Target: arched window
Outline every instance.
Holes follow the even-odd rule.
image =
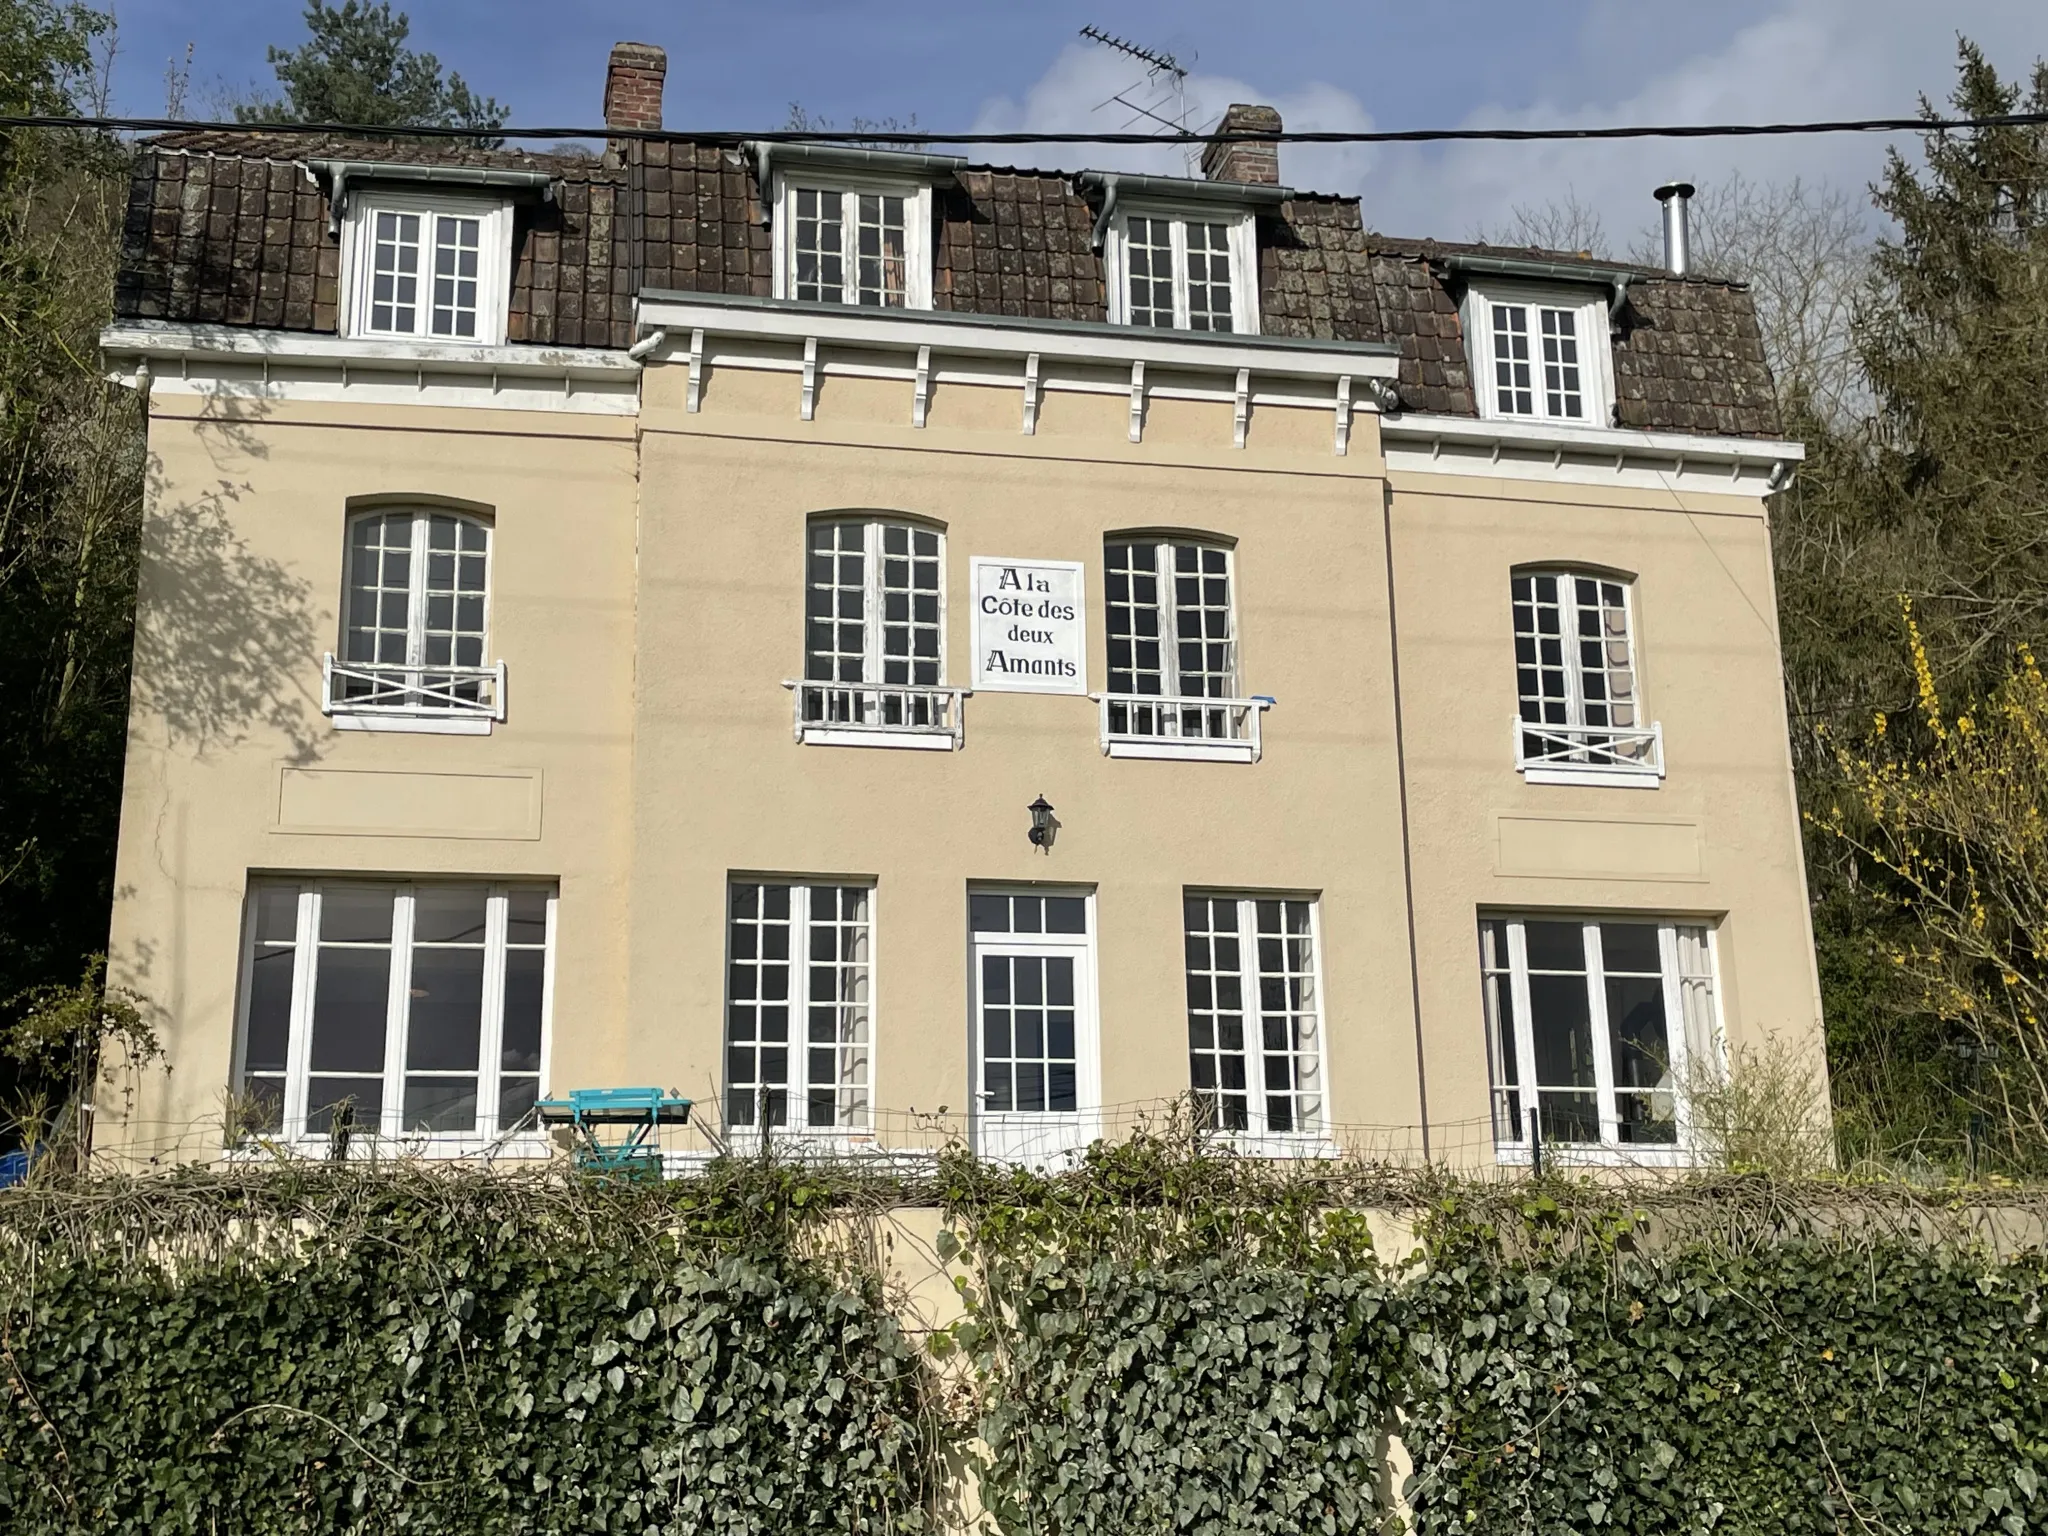
[[[1259,702],[1241,699],[1232,547],[1222,541],[1191,536],[1114,534],[1105,539],[1108,688],[1104,704],[1104,742],[1111,755],[1211,757],[1252,760],[1258,755]]]
[[[1662,774],[1661,727],[1645,721],[1641,705],[1634,635],[1632,581],[1621,575],[1581,569],[1531,570],[1513,573],[1512,598],[1519,720],[1517,766],[1531,782],[1611,782],[1653,785]]]
[[[503,719],[503,667],[486,662],[491,527],[477,516],[426,506],[361,511],[349,520],[341,656],[329,658],[328,710],[340,724],[411,719],[439,724],[439,728],[488,730],[491,719]]]
[[[924,523],[874,514],[814,518],[807,528],[803,682],[799,685],[798,735],[807,742],[950,746],[958,744],[959,691],[945,687],[944,532]]]

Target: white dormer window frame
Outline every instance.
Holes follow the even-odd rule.
[[[773,291],[776,298],[842,303],[850,308],[930,310],[933,306],[932,186],[835,167],[828,170],[777,172],[774,178]],[[803,258],[813,247],[821,223],[838,226],[838,298],[809,291]],[[862,297],[890,289],[885,274],[881,288],[864,281],[863,262],[886,261],[887,232],[896,224],[891,215],[900,206],[903,272],[899,302]],[[881,234],[882,252],[862,252],[862,236],[871,230]]]
[[[1460,310],[1468,345],[1475,398],[1482,419],[1602,428],[1611,426],[1615,394],[1609,299],[1604,291],[1572,286],[1508,281],[1472,282]]]
[[[502,199],[361,189],[352,191],[342,227],[342,324],[349,338],[491,346],[505,344],[511,281],[512,207]]]
[[[1213,206],[1145,202],[1119,205],[1103,238],[1110,323],[1222,334],[1259,335],[1256,216],[1252,210],[1226,210]],[[1212,300],[1203,303],[1204,275],[1198,269],[1216,254],[1215,232],[1220,230],[1228,261],[1229,327],[1210,323],[1219,314]],[[1156,286],[1149,297],[1143,290],[1147,280],[1159,282],[1157,271],[1132,277],[1133,256],[1155,267],[1163,256],[1170,264],[1171,326],[1160,318],[1166,311]]]

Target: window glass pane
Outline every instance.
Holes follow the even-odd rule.
[[[1185,226],[1188,270],[1187,281],[1190,328],[1200,331],[1229,332],[1233,329],[1232,289],[1227,225],[1208,223],[1190,223]]]
[[[1009,897],[1000,894],[970,893],[970,927],[975,932],[1010,932]]]
[[[481,1036],[484,951],[480,944],[462,947],[416,946],[412,952],[406,1053],[409,1070],[477,1070]]]
[[[1265,1129],[1271,1132],[1309,1131],[1320,1127],[1319,1017],[1312,935],[1312,904],[1306,901],[1256,901]]]
[[[430,330],[434,336],[473,339],[478,335],[478,285],[482,220],[477,218],[442,215],[436,218],[432,319]]]
[[[1126,271],[1129,314],[1128,324],[1168,328],[1174,326],[1171,220],[1133,217],[1126,220]]]
[[[1158,567],[1160,547],[1157,543],[1110,543],[1105,546],[1108,688],[1111,695],[1163,696],[1167,690],[1167,663],[1164,652]],[[1109,707],[1111,731],[1161,734],[1161,709],[1112,700]]]
[[[1189,544],[1170,545],[1174,566],[1174,602],[1176,698],[1235,697],[1235,652],[1227,552],[1219,548]],[[1203,730],[1199,734],[1211,735],[1219,733]]]
[[[879,681],[893,685],[937,686],[941,683],[940,566],[937,535],[920,529],[919,554],[911,554],[911,528],[902,524],[881,524],[886,555],[881,564],[881,593],[884,607],[882,672]],[[887,720],[887,724],[931,724],[931,719]]]
[[[1491,312],[1497,411],[1506,415],[1532,415],[1535,411],[1532,377],[1528,309],[1524,305],[1492,304]]]
[[[1550,417],[1580,419],[1584,414],[1575,313],[1571,310],[1545,308],[1541,310],[1545,410]]]
[[[1053,934],[1082,934],[1086,932],[1086,899],[1078,896],[1049,896],[1044,898],[1045,932]]]
[[[416,944],[455,943],[481,945],[485,940],[487,889],[480,885],[422,885],[416,889],[414,900],[414,940]]]
[[[507,896],[507,940],[512,945],[540,945],[545,942],[549,892],[539,888],[515,888]]]
[[[247,1073],[284,1072],[287,1063],[293,979],[296,967],[296,950],[292,946],[260,944],[251,964],[249,1001],[247,1009],[244,1068]]]
[[[390,952],[388,946],[342,948],[321,945],[314,994],[310,1062],[315,1072],[353,1071],[382,1072],[384,1061],[389,1000]]]
[[[311,1134],[324,1135],[333,1127],[338,1111],[347,1105],[349,1122],[360,1132],[374,1135],[378,1129],[383,1101],[383,1081],[379,1076],[313,1076],[308,1083],[306,1130]]]
[[[1523,1102],[1507,923],[1487,920],[1480,925],[1483,1002],[1493,1096],[1495,1137],[1500,1142],[1523,1142],[1528,1134]]]
[[[1200,1116],[1211,1129],[1241,1132],[1250,1128],[1251,1116],[1243,1009],[1242,952],[1237,929],[1239,904],[1234,898],[1187,898],[1184,902],[1187,994],[1191,1082]]]
[[[488,531],[474,520],[436,513],[427,519],[429,552],[426,563],[423,624],[419,659],[430,666],[482,667],[485,648],[484,617]],[[485,704],[489,683],[481,678],[429,672],[421,676],[419,702],[426,709]]]
[[[728,1124],[739,1126],[759,1125],[764,1105],[770,1126],[861,1128],[868,1124],[869,1038],[868,891],[863,887],[809,887],[733,882],[730,901],[726,1053]],[[801,1039],[791,1038],[791,1007],[797,1007]],[[802,997],[793,999],[790,986],[801,977]]]
[[[374,213],[371,226],[370,294],[369,327],[374,332],[411,335],[418,331],[419,275],[422,218],[419,214],[380,210]]]
[[[906,264],[905,199],[896,195],[860,194],[857,198],[856,247],[857,303],[864,305],[900,307],[905,303]]]
[[[505,957],[504,1010],[501,1044],[501,1069],[507,1072],[538,1072],[540,1066],[546,953],[539,949],[511,949]]]
[[[413,514],[408,511],[361,516],[350,525],[349,590],[342,660],[355,667],[402,666],[409,660]],[[404,701],[405,680],[356,675],[337,680],[341,698],[378,704]]]
[[[836,1127],[862,1128],[867,1124],[868,1045],[869,1041],[868,892],[860,887],[811,887],[810,920],[807,1052],[807,1124],[813,1128]]]
[[[859,683],[866,681],[866,579],[865,524],[853,521],[813,521],[808,532],[806,611],[806,679],[816,681]],[[865,718],[859,695],[827,695],[827,699],[847,698],[843,714],[826,713],[825,719]]]
[[[430,1077],[408,1074],[402,1120],[403,1130],[416,1133],[474,1133],[477,1123],[477,1079],[474,1074],[463,1076]]]
[[[796,216],[793,221],[791,259],[792,295],[797,300],[845,302],[842,195],[813,189],[796,189],[793,195]]]

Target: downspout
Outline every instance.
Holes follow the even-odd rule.
[[[1422,1152],[1426,1166],[1431,1162],[1431,1136],[1428,1103],[1413,865],[1412,842],[1400,668],[1390,487],[1382,480],[1383,528],[1387,586],[1391,684],[1405,906]]]
[[[668,333],[665,329],[656,329],[626,349],[628,358],[636,362],[641,362],[656,350],[666,341]]]

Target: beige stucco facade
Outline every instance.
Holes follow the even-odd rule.
[[[112,965],[160,1016],[170,1065],[129,1077],[101,1108],[100,1147],[112,1156],[217,1157],[236,1058],[246,890],[261,873],[541,879],[558,885],[546,1089],[657,1083],[696,1099],[707,1133],[720,1128],[729,876],[793,876],[872,884],[870,1115],[861,1146],[920,1147],[974,1131],[969,889],[1035,885],[1093,895],[1098,1130],[1115,1135],[1190,1088],[1181,901],[1188,890],[1287,894],[1316,900],[1323,1145],[1491,1165],[1487,1048],[1474,927],[1487,911],[1691,918],[1714,930],[1716,1004],[1730,1050],[1782,1035],[1819,1054],[1820,1020],[1783,714],[1765,502],[1755,478],[1633,469],[1604,484],[1517,462],[1389,450],[1400,423],[1296,389],[1259,404],[1154,385],[1138,423],[1127,376],[1075,365],[1022,432],[1015,384],[878,365],[810,376],[778,342],[692,364],[681,331],[647,357],[635,412],[397,403],[158,389],[150,407],[153,469]],[[1271,697],[1257,762],[1143,760],[1105,755],[1097,703],[1085,696],[976,691],[954,752],[799,744],[786,681],[803,676],[804,544],[810,518],[873,509],[944,530],[946,681],[966,687],[974,643],[969,561],[980,556],[1083,564],[1089,690],[1105,687],[1104,535],[1133,530],[1196,533],[1232,548],[1241,693]],[[485,736],[342,731],[320,712],[320,656],[336,647],[347,513],[378,498],[483,510],[491,522],[490,659],[507,663],[506,717]],[[1516,772],[1510,570],[1530,563],[1595,568],[1632,577],[1641,698],[1664,732],[1665,775],[1652,788],[1528,783]],[[1049,852],[1025,837],[1037,796],[1058,812]]]

